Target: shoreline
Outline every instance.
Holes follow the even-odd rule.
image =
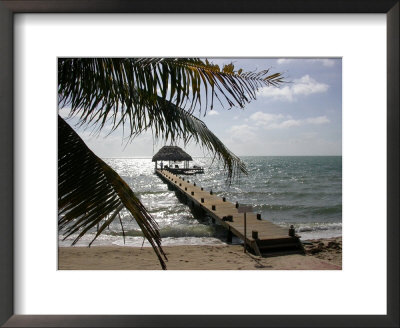
[[[308,240],[304,245],[305,255],[297,254],[271,254],[258,257],[249,253],[244,253],[242,245],[209,245],[167,246],[163,247],[168,259],[166,263],[168,270],[342,270],[342,236],[333,238]],[[106,246],[94,246],[90,247],[58,247],[58,270],[162,270],[158,260],[152,248],[146,247]]]

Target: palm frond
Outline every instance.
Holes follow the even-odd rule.
[[[224,164],[228,171],[228,178],[233,176],[232,168],[238,164],[237,157],[225,149],[224,145],[215,137],[206,139],[202,137],[206,128],[204,124],[198,124],[199,134],[194,127],[185,133],[182,129],[196,126],[184,123],[194,122],[194,116],[186,115],[192,120],[184,119],[170,122],[169,118],[174,118],[171,108],[178,109],[177,116],[184,117],[183,109],[191,115],[196,107],[206,110],[213,108],[215,99],[229,107],[243,107],[246,103],[255,98],[257,89],[264,86],[277,86],[284,82],[281,73],[270,74],[269,69],[256,72],[245,72],[241,69],[236,70],[232,63],[221,68],[209,62],[196,58],[60,58],[59,63],[59,108],[70,106],[70,116],[77,116],[81,125],[94,125],[99,131],[107,125],[111,132],[121,125],[131,138],[150,128],[154,129],[156,135],[174,140],[183,135],[185,140],[191,134],[194,140],[202,142],[203,146],[216,152],[216,157],[224,160]],[[168,106],[160,106],[160,102]]]
[[[71,114],[79,113],[82,122],[94,122],[104,124],[108,116],[115,113],[119,110],[130,111],[134,108],[138,113],[143,113],[146,107],[156,103],[156,96],[158,95],[184,109],[192,111],[197,107],[201,110],[213,109],[215,97],[223,106],[243,108],[246,103],[256,98],[256,92],[260,87],[269,86],[278,86],[285,81],[281,73],[270,74],[269,70],[263,70],[256,72],[245,72],[240,68],[237,72],[233,64],[226,65],[221,69],[217,65],[195,58],[60,58],[58,67],[59,89],[59,99],[60,107],[71,106]],[[140,93],[135,92],[140,89]]]
[[[158,225],[123,179],[109,166],[92,152],[70,126],[59,116],[58,121],[58,180],[59,229],[65,231],[65,238],[77,232],[78,235],[73,242],[74,244],[86,233],[97,224],[101,224],[99,231],[92,241],[115,219],[124,206],[135,219],[145,236],[152,246],[164,270],[166,268],[164,260],[166,256],[161,247],[161,238],[158,229]]]

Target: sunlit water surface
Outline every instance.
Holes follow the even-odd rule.
[[[205,166],[205,174],[192,176],[188,179],[230,201],[254,205],[254,212],[261,213],[262,217],[286,228],[293,224],[303,240],[310,239],[340,236],[342,232],[342,157],[337,156],[323,157],[242,157],[247,166],[248,175],[242,175],[230,185],[226,183],[226,173],[222,167],[214,163],[208,158],[195,158],[192,164]],[[125,180],[158,223],[163,245],[174,245],[225,244],[226,232],[221,226],[213,224],[208,217],[192,213],[190,209],[178,199],[174,191],[170,190],[154,172],[154,165],[149,158],[138,158],[120,159],[103,159]],[[149,246],[148,242],[144,240],[137,224],[125,210],[121,214],[126,237],[124,241],[119,220],[115,220],[96,240],[93,245]],[[87,246],[94,236],[96,228],[78,241],[77,246]],[[63,241],[60,233],[59,246],[70,246],[75,234]],[[233,243],[240,243],[235,238]]]

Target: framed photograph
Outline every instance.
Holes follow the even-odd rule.
[[[300,3],[293,0],[226,4],[173,2],[99,1],[84,3],[65,1],[0,1],[1,51],[1,156],[0,321],[4,326],[209,326],[370,326],[398,326],[398,220],[399,118],[398,90],[399,1],[353,1],[339,5],[333,1]],[[91,66],[123,70],[132,66],[142,89],[117,100],[120,107],[129,110],[130,99],[139,99],[149,112],[135,119],[135,123],[162,110],[166,116],[170,107],[205,99],[204,89],[196,89],[196,84],[176,83],[174,68],[180,60],[193,67],[187,78],[206,73],[209,80],[219,75],[210,93],[231,111],[210,104],[194,119],[204,121],[200,138],[228,164],[228,170],[207,170],[209,159],[198,154],[196,148],[173,140],[154,145],[146,133],[128,145],[120,145],[129,124],[109,138],[106,131],[79,126],[79,119],[91,103],[101,117],[115,99],[104,97],[70,73],[90,75]],[[227,188],[218,172],[231,173],[243,163],[225,150],[225,145],[239,155],[256,178]],[[292,260],[260,256],[267,250],[282,248],[282,243],[308,255],[290,255]],[[158,247],[158,232],[152,229],[152,217],[158,224],[171,262],[163,262],[163,250]],[[149,65],[161,74],[154,85],[140,82]],[[127,92],[124,73],[113,82],[112,89]],[[99,171],[116,187],[110,192],[94,175]],[[129,192],[133,182],[139,180],[138,201]],[[118,114],[109,116],[105,127],[114,129]],[[123,149],[136,149],[127,153],[146,158],[125,160]],[[185,118],[184,125],[195,135],[197,125]],[[82,167],[78,181],[68,166]],[[105,205],[94,209],[93,198],[104,199]],[[162,139],[165,127],[155,125],[155,134]],[[86,178],[81,190],[67,187]],[[78,246],[86,246],[95,238],[94,247],[64,247],[76,241]],[[256,84],[259,76],[276,88]],[[146,87],[158,96],[146,98]],[[274,175],[266,182],[261,180],[272,170]],[[235,79],[225,79],[224,73],[235,74]],[[113,251],[111,262],[102,255]],[[140,248],[144,236],[151,242]],[[108,83],[107,79],[98,84],[100,89]],[[129,222],[130,213],[139,225]],[[87,192],[91,180],[95,189]],[[255,84],[245,82],[250,75]],[[167,84],[162,71],[168,71]],[[321,198],[323,208],[314,202]],[[135,265],[126,259],[136,257]],[[166,263],[168,271],[159,270]]]
[[[59,112],[58,146],[59,169],[58,174],[59,226],[58,270],[155,270],[159,269],[178,270],[341,270],[342,194],[342,58],[209,58],[205,60],[186,58],[58,58]],[[71,72],[88,71],[92,67],[110,67],[120,66],[129,75],[136,70],[144,72],[130,78],[132,95],[120,97],[121,111],[110,115],[107,125],[94,135],[87,126],[77,124],[85,99],[97,98],[98,90],[86,91],[82,82],[82,92]],[[154,89],[160,89],[155,102],[147,99],[145,113],[138,102],[132,109],[129,102],[135,98],[141,75],[165,71],[171,76],[161,79],[162,74],[153,78],[155,84],[144,91],[150,99],[154,99]],[[135,122],[121,122],[119,127],[112,125],[113,117],[123,117],[125,111],[134,113]],[[154,134],[158,134],[158,142],[153,138],[152,131],[139,128],[150,115]],[[141,133],[122,145],[124,129]],[[107,112],[107,95],[94,110]],[[204,74],[214,78],[198,84]],[[94,70],[90,76],[111,76],[108,72],[99,75]],[[159,124],[160,116],[171,122]],[[71,167],[78,167],[79,174],[73,174]],[[180,125],[184,126],[183,132],[174,132]],[[169,90],[174,90],[175,97],[168,96]],[[161,80],[168,81],[168,87],[160,84]],[[114,132],[103,131],[112,126]],[[158,231],[150,229],[154,222]],[[203,100],[197,103],[197,93]],[[74,95],[70,94],[71,87],[75,88]],[[198,142],[186,142],[191,138]]]

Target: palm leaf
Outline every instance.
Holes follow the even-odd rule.
[[[214,107],[214,97],[220,102],[222,106],[243,108],[249,101],[256,98],[256,92],[260,87],[269,86],[278,86],[284,82],[281,73],[270,74],[268,70],[253,72],[236,71],[233,64],[226,65],[221,69],[216,65],[193,58],[71,58],[61,58],[58,65],[59,91],[59,102],[60,108],[67,106],[71,108],[71,115],[78,115],[82,124],[89,123],[99,124],[99,129],[103,128],[108,118],[112,118],[114,128],[119,122],[117,116],[118,112],[131,114],[136,113],[137,125],[131,126],[132,133],[136,133],[136,126],[144,125],[146,108],[157,105],[157,95],[173,103],[177,106],[192,112],[196,108],[206,111]]]
[[[129,187],[112,168],[94,154],[70,126],[59,116],[58,121],[58,131],[59,135],[58,148],[58,195],[59,217],[59,229],[65,231],[65,238],[75,233],[79,233],[73,242],[74,245],[85,233],[98,224],[102,225],[92,241],[114,220],[124,206],[135,219],[145,236],[153,247],[163,269],[167,268],[164,261],[166,257],[161,247],[161,240],[157,224]]]
[[[129,109],[129,103],[134,105],[138,111],[144,109],[142,102],[146,99],[147,105],[157,92],[166,100],[169,93],[170,101],[185,109],[193,110],[198,104],[202,110],[201,99],[204,95],[206,100],[203,104],[204,110],[213,109],[214,96],[223,104],[242,108],[251,100],[256,98],[256,91],[262,86],[278,86],[285,81],[280,73],[270,74],[268,69],[257,72],[244,72],[240,68],[237,72],[233,64],[226,65],[221,69],[217,65],[195,58],[60,58],[58,71],[60,103],[64,106],[70,106],[73,112],[78,109],[83,110],[81,118],[90,121],[93,117],[93,112],[109,113],[118,101]],[[137,97],[129,93],[130,85],[144,91]]]
[[[192,114],[197,103],[202,108],[201,98],[205,97],[205,110],[213,107],[214,97],[230,107],[235,106],[242,107],[249,101],[255,98],[257,89],[262,86],[276,86],[284,81],[280,73],[270,74],[268,70],[253,72],[236,71],[233,64],[226,65],[221,69],[216,65],[194,58],[132,58],[128,59],[114,58],[87,58],[83,59],[59,59],[59,99],[60,107],[71,106],[70,116],[79,116],[80,124],[93,124],[99,131],[108,125],[111,133],[121,125],[125,131],[127,126],[130,139],[150,128],[160,137],[175,140],[183,136],[195,135],[194,139],[213,152],[218,159],[222,159],[227,170],[229,179],[243,169],[235,170],[236,167],[243,167],[234,154],[226,150],[225,146],[214,138],[205,140],[202,133],[197,133],[192,124],[188,124],[188,119],[171,122],[169,119],[174,116],[170,108],[182,109]],[[198,126],[203,132],[205,127],[204,123]],[[165,106],[160,106],[160,103],[167,104],[167,113]],[[182,116],[183,112],[179,110],[177,115]],[[187,127],[190,131],[184,132]]]

